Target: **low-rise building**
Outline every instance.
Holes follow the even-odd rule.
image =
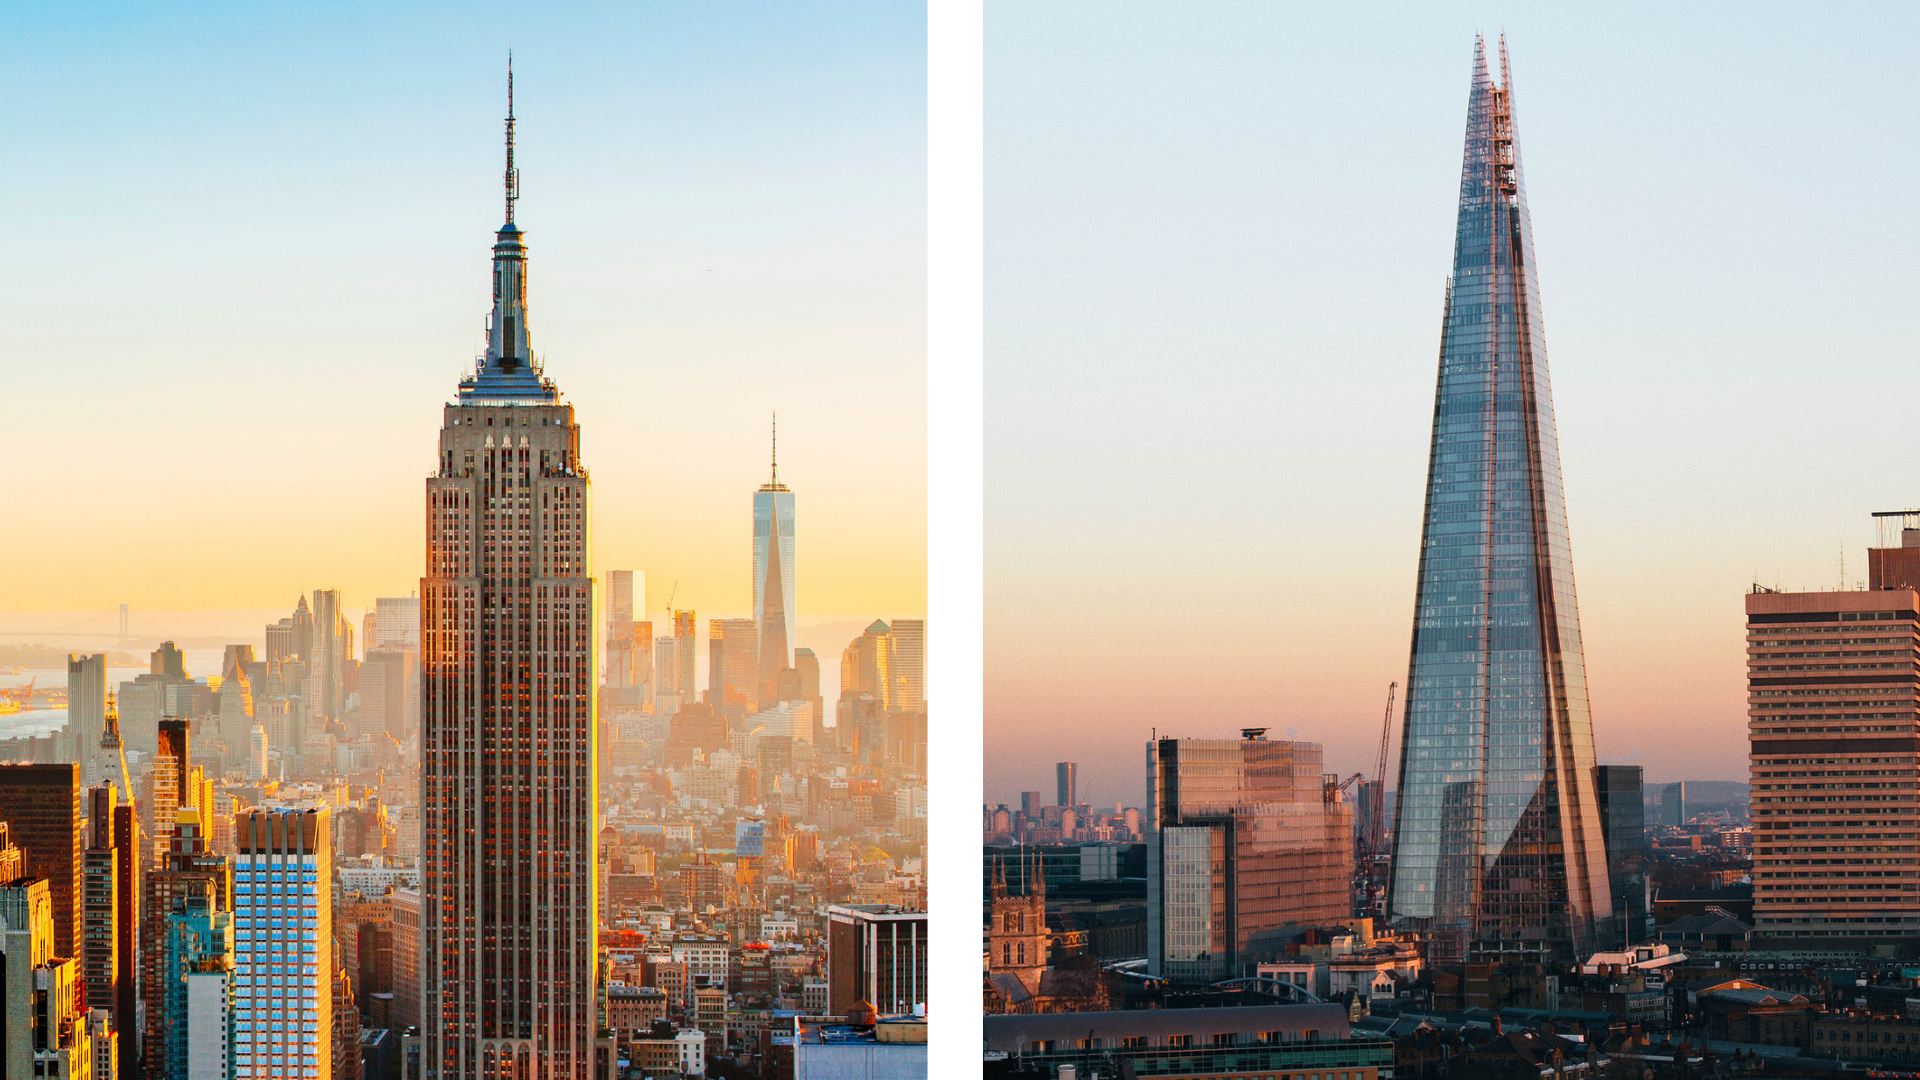
[[[664,1021],[667,1017],[668,1005],[666,992],[653,987],[612,984],[606,990],[607,1026],[615,1031],[620,1042],[630,1041],[635,1031],[646,1032],[658,1021]]]
[[[767,1032],[767,1063],[774,1075],[799,1080],[850,1080],[857,1077],[924,1077],[929,1074],[925,1017],[910,1016],[881,1018],[872,1024],[851,1025],[829,1017],[774,1017]]]
[[[1291,1005],[1038,1014],[987,1015],[983,1020],[987,1055],[1014,1068],[1033,1068],[1050,1075],[1062,1065],[1086,1066],[1090,1058],[1117,1072],[1128,1059],[1139,1075],[1199,1077],[1326,1072],[1346,1073],[1346,1080],[1376,1080],[1393,1075],[1394,1044],[1384,1036],[1353,1032],[1346,1007],[1329,1004]]]
[[[687,1028],[675,1029],[669,1025],[658,1024],[643,1037],[630,1040],[627,1047],[629,1064],[641,1071],[641,1075],[652,1077],[675,1075],[691,1077],[705,1076],[706,1036],[699,1030]]]
[[[1753,927],[1722,908],[1710,906],[1706,912],[1682,917],[1669,924],[1659,932],[1660,940],[1675,947],[1683,947],[1702,952],[1749,952]]]
[[[1749,1043],[1806,1047],[1809,1043],[1809,1031],[1816,1028],[1817,1007],[1802,995],[1780,991],[1743,979],[1735,979],[1692,992],[1697,1009],[1706,1018],[1710,1038]]]
[[[1895,1062],[1913,1062],[1920,1059],[1920,1020],[1890,1016],[1872,1016],[1851,1012],[1810,1015],[1806,1023],[1811,1036],[1802,1044],[1815,1055],[1845,1061]]]

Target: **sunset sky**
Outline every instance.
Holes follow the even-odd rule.
[[[1053,762],[1078,759],[1085,800],[1139,804],[1149,734],[1231,738],[1242,724],[1326,743],[1328,770],[1372,772],[1389,681],[1405,681],[1445,275],[1449,273],[1474,33],[1509,37],[1518,133],[1533,220],[1599,760],[1644,764],[1649,781],[1745,778],[1743,594],[1754,581],[1799,590],[1864,578],[1873,511],[1920,505],[1906,405],[1919,387],[1919,89],[1910,75],[1920,19],[1912,7],[1609,7],[1582,14],[1534,5],[1328,7],[990,4],[986,38],[987,802],[1053,789]]]
[[[514,50],[533,347],[578,413],[593,489],[595,567],[646,569],[656,615],[677,580],[677,605],[708,615],[746,615],[751,604],[751,491],[767,479],[769,413],[779,410],[781,478],[797,491],[800,623],[925,611],[925,14],[910,4],[570,5],[529,13],[520,5],[352,5],[305,7],[15,5],[0,17],[0,95],[7,103],[4,395],[0,613],[282,608],[317,586],[343,589],[349,610],[418,588],[424,476],[434,463],[441,406],[482,344],[493,232],[500,225],[505,59]]]

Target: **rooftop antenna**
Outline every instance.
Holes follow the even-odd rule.
[[[777,466],[777,409],[772,413],[772,472],[770,486],[778,488]]]
[[[515,133],[515,120],[513,108],[512,52],[510,48],[508,57],[507,80],[508,111],[505,123],[506,162],[504,179],[505,195],[505,222],[510,224],[514,223],[514,205],[519,195],[519,173],[514,163]]]

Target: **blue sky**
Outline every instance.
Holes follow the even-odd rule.
[[[1920,504],[1903,404],[1916,390],[1920,90],[1912,76],[1920,17],[1909,5],[1173,5],[989,3],[986,42],[987,798],[1051,788],[1052,762],[1076,758],[1093,802],[1138,802],[1148,733],[1225,736],[1256,722],[1327,744],[1329,769],[1371,771],[1388,681],[1405,678],[1444,278],[1449,271],[1474,33],[1507,34],[1536,244],[1600,759],[1645,763],[1649,780],[1745,778],[1742,593],[1751,582],[1830,588],[1844,547],[1850,580],[1863,577],[1872,511]]]
[[[768,412],[781,411],[782,475],[800,493],[802,613],[910,614],[924,610],[925,14],[909,5],[365,5],[14,5],[0,16],[0,91],[7,103],[9,262],[0,275],[12,324],[0,348],[13,414],[0,437],[15,505],[36,507],[36,527],[0,536],[0,558],[31,571],[0,586],[0,610],[259,607],[291,602],[297,588],[337,583],[353,603],[411,588],[420,574],[419,503],[444,400],[478,347],[489,302],[488,253],[500,219],[505,59],[514,49],[534,347],[579,410],[596,493],[596,564],[643,568],[705,614],[743,613],[749,605],[750,491],[764,479]]]

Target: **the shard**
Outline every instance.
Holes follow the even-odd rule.
[[[1610,941],[1611,899],[1594,780],[1594,750],[1533,246],[1503,39],[1499,85],[1491,81],[1483,43],[1477,43],[1467,123],[1453,274],[1447,288],[1405,710],[1388,913],[1394,922],[1427,930],[1432,960],[1566,959]]]

